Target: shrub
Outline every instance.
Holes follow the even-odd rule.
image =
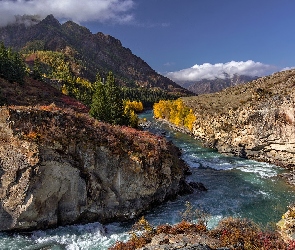
[[[282,240],[278,233],[274,232],[263,232],[255,223],[250,220],[246,219],[242,219],[229,217],[221,221],[216,228],[210,231],[209,235],[220,240],[222,247],[227,247],[231,249],[250,249],[248,250],[257,249],[271,250],[278,249],[287,249],[287,245]]]

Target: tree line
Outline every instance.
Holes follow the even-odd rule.
[[[10,48],[5,47],[3,42],[0,42],[0,77],[4,78],[10,82],[17,82],[21,84],[25,83],[24,82],[24,78],[27,74],[26,67],[23,59],[21,55],[17,52],[12,51]]]
[[[138,117],[136,113],[143,111],[143,107],[150,108],[154,103],[159,102],[164,99],[176,99],[178,96],[166,92],[159,89],[137,88],[120,87],[116,84],[114,75],[111,71],[106,78],[106,81],[98,75],[96,80],[93,84],[88,80],[76,75],[75,71],[81,71],[83,67],[75,58],[70,55],[65,54],[61,52],[47,51],[36,51],[31,54],[21,54],[5,47],[3,42],[0,43],[0,77],[12,82],[24,83],[24,77],[29,74],[35,79],[46,82],[57,82],[60,86],[61,92],[75,98],[90,107],[90,115],[99,120],[114,124],[136,127],[138,122]],[[33,65],[26,65],[23,58],[28,56],[32,56],[34,63]]]
[[[171,94],[167,92],[160,89],[153,89],[149,88],[141,87],[136,88],[122,87],[122,97],[123,99],[136,100],[140,100],[143,104],[145,108],[152,108],[154,104],[155,103],[160,101],[161,100],[173,100],[179,98],[180,96],[176,94]]]
[[[35,56],[34,66],[31,70],[34,77],[40,80],[47,80],[52,79],[61,83],[61,89],[63,93],[73,97],[87,105],[91,105],[92,100],[92,96],[94,92],[94,84],[87,79],[80,76],[76,76],[76,72],[83,73],[83,62],[75,59],[73,56],[60,52],[50,51],[36,51],[32,52]],[[153,104],[161,100],[174,99],[180,97],[174,94],[170,94],[160,89],[154,89],[138,87],[134,86],[135,87],[120,87],[121,98],[125,100],[136,101],[141,101],[145,108],[152,108]],[[107,78],[107,76],[100,78]],[[32,54],[27,54],[28,56]]]

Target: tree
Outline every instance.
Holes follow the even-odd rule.
[[[125,114],[127,110],[133,110],[134,112],[138,112],[138,113],[143,111],[143,106],[142,102],[138,101],[134,101],[126,100],[122,103],[124,103]]]
[[[24,78],[26,74],[26,70],[24,62],[22,58],[19,53],[15,52],[13,52],[9,47],[8,49],[5,47],[3,42],[1,42],[0,45],[0,77],[2,77],[11,82],[25,83],[24,82]]]
[[[155,103],[153,107],[154,117],[156,118],[165,119],[174,124],[178,126],[182,126],[187,127],[192,132],[194,121],[195,123],[196,117],[193,112],[193,110],[188,108],[183,102],[180,98],[176,100],[170,100],[166,101],[162,100],[157,103]]]
[[[94,84],[94,93],[92,99],[91,107],[89,112],[91,116],[99,120],[104,121],[108,121],[108,111],[109,113],[108,106],[107,102],[108,103],[106,95],[105,87],[103,84],[99,75],[97,75],[96,80],[96,81]]]
[[[34,61],[33,70],[33,78],[37,80],[40,80],[41,82],[42,78],[42,73],[40,67],[40,61],[38,58]]]
[[[99,74],[95,83],[90,112],[90,115],[97,119],[111,124],[124,125],[130,125],[135,123],[134,114],[132,117],[130,112],[126,113],[124,109],[123,101],[121,95],[120,89],[115,82],[114,76],[113,76],[112,72],[109,72],[105,85],[101,80]]]
[[[109,72],[105,86],[106,100],[106,105],[108,109],[108,116],[106,121],[112,124],[125,125],[129,124],[128,123],[124,114],[124,108],[123,101],[121,97],[120,89],[116,83],[115,84],[115,79],[112,73],[113,72]]]

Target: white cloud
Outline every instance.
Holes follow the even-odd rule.
[[[286,67],[281,70],[281,71],[285,71],[295,69],[295,67]]]
[[[113,21],[121,23],[129,22],[134,19],[130,11],[134,6],[134,0],[62,0],[0,0],[0,26],[6,25],[9,23],[15,22],[15,15],[39,15],[43,18],[52,13],[57,18],[71,20],[78,22],[89,21],[99,21],[103,22],[108,21]]]
[[[239,62],[233,61],[225,63],[219,63],[215,64],[205,63],[201,65],[197,65],[197,64],[190,68],[174,72],[170,72],[166,74],[167,77],[175,81],[197,81],[202,79],[206,79],[225,78],[225,73],[231,76],[235,74],[243,75],[256,76],[263,76],[268,75],[274,72],[280,70],[276,66],[264,64],[259,62],[255,62],[251,60],[245,61],[247,62],[241,61]]]

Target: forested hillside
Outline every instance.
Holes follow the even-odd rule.
[[[66,88],[67,92],[71,88],[84,88],[90,82],[95,82],[97,73],[101,75],[102,79],[105,79],[111,70],[114,74],[118,83],[126,88],[147,89],[156,91],[160,90],[178,96],[184,96],[190,94],[190,92],[169,79],[157,73],[145,62],[140,58],[133,54],[130,49],[123,47],[120,41],[111,36],[102,33],[92,34],[88,29],[70,21],[61,24],[51,15],[37,24],[29,27],[22,24],[16,24],[0,28],[0,41],[2,40],[6,46],[21,52],[33,71],[34,65],[38,67],[39,73],[34,77],[41,77],[45,79],[57,80],[60,84],[66,82],[74,86]]]

